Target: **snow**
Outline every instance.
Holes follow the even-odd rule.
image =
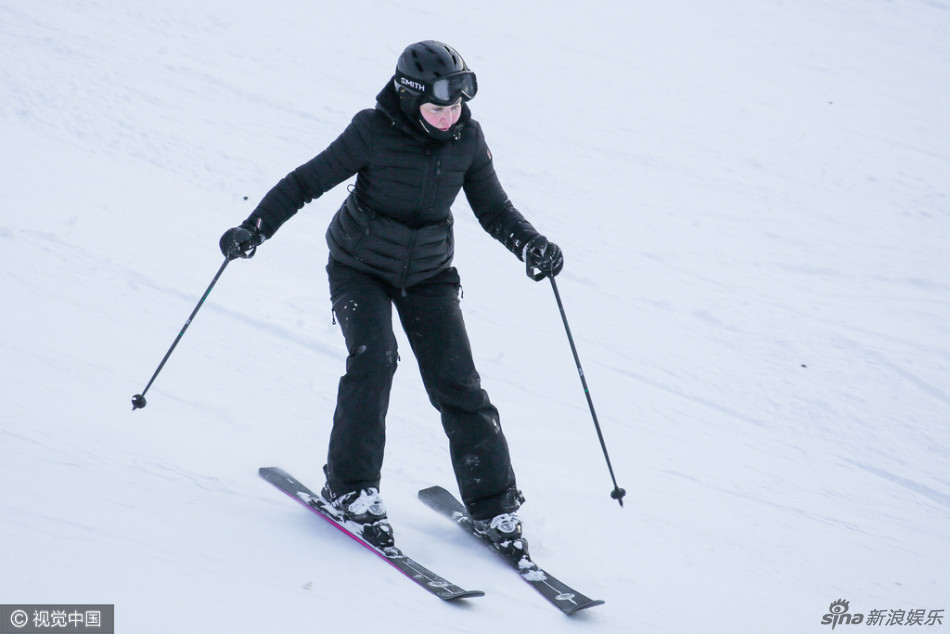
[[[354,626],[390,632],[574,631],[623,632],[820,632],[831,601],[849,600],[852,612],[949,609],[950,441],[950,2],[943,0],[837,0],[628,3],[500,2],[441,4],[368,0],[334,3],[165,0],[159,3],[0,1],[0,192],[0,603],[111,603],[122,632],[302,632]],[[137,412],[131,406],[221,263],[217,237],[244,217],[279,178],[323,148],[382,87],[404,45],[428,37],[453,43],[479,75],[480,93],[471,106],[486,131],[500,176],[515,204],[566,253],[558,283],[619,483],[629,491],[622,509],[609,496],[612,487],[550,287],[527,279],[522,265],[482,231],[461,198],[454,211],[465,314],[483,383],[497,404],[527,501],[522,513],[534,555],[548,571],[606,605],[567,619],[511,572],[415,498],[429,484],[453,485],[446,444],[404,338],[391,407],[383,492],[399,544],[423,565],[487,596],[456,605],[435,600],[257,477],[257,467],[279,465],[313,488],[319,486],[344,348],[327,297],[323,232],[345,193],[343,186],[308,206],[249,260],[230,264]]]
[[[528,570],[521,574],[523,578],[529,581],[544,581],[547,577],[543,571],[539,570]]]

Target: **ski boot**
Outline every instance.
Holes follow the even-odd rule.
[[[473,520],[474,531],[493,548],[506,558],[517,564],[524,560],[530,561],[527,541],[523,536],[522,520],[514,513],[504,513],[487,520]]]
[[[341,520],[349,524],[355,524],[357,532],[362,539],[383,552],[395,548],[393,531],[387,517],[386,510],[377,488],[373,487],[351,492],[338,496],[334,495],[328,486],[324,486],[321,492],[321,496],[339,515]]]

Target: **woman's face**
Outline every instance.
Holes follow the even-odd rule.
[[[448,131],[458,120],[462,110],[462,101],[461,98],[453,104],[445,106],[427,103],[420,106],[420,112],[426,122],[438,129],[442,131]]]

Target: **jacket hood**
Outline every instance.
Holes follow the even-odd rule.
[[[410,135],[424,140],[444,143],[459,138],[467,122],[471,120],[471,112],[467,104],[463,101],[461,114],[458,122],[447,131],[432,130],[422,124],[421,118],[413,120],[404,112],[391,78],[377,96],[376,110],[380,112],[390,120],[400,129]]]

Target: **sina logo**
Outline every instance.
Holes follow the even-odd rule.
[[[864,620],[864,615],[859,613],[853,614],[848,614],[849,606],[849,602],[842,599],[840,599],[830,604],[828,613],[823,616],[821,623],[824,625],[831,625],[833,630],[840,624],[861,624]]]

